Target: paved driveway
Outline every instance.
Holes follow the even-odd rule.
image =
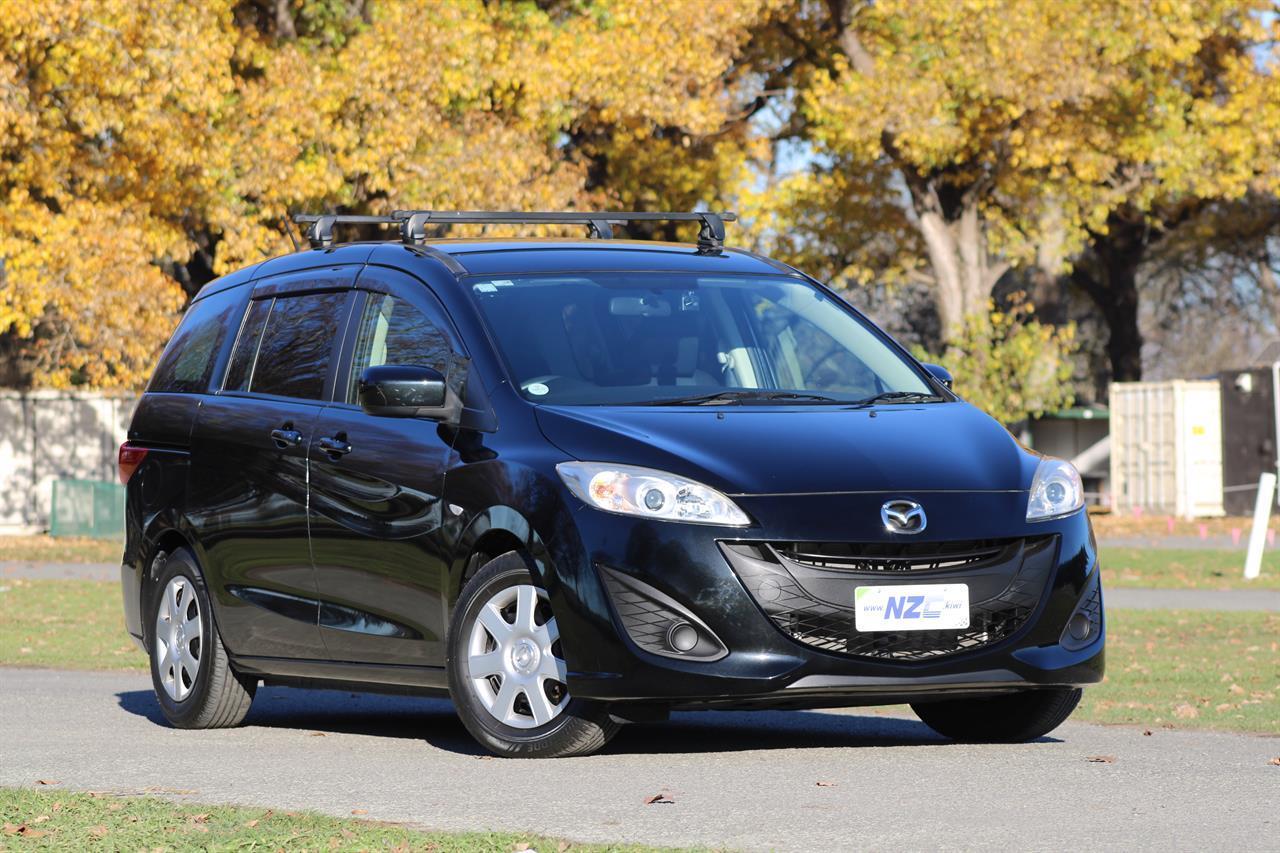
[[[162,725],[145,675],[0,669],[0,785],[30,785],[42,778],[68,788],[159,793],[193,801],[314,809],[338,815],[366,809],[367,817],[445,829],[504,829],[541,832],[573,839],[800,850],[883,849],[1275,849],[1280,825],[1280,767],[1268,764],[1280,751],[1280,738],[1158,730],[1146,737],[1140,729],[1069,723],[1038,744],[965,747],[944,742],[917,721],[861,711],[678,714],[670,723],[630,727],[601,756],[553,761],[517,761],[482,758],[444,701],[322,691],[261,690],[245,728],[188,733]],[[674,803],[645,805],[646,797],[665,791]]]

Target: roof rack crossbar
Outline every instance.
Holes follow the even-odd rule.
[[[612,223],[624,223],[634,221],[696,221],[700,223],[698,246],[700,251],[717,252],[722,249],[725,237],[725,222],[737,221],[736,213],[729,212],[673,212],[571,211],[555,212],[397,210],[386,216],[327,214],[299,214],[294,216],[294,222],[308,224],[307,237],[313,248],[324,248],[333,245],[333,226],[339,224],[373,224],[398,226],[403,243],[414,245],[423,244],[427,235],[427,224],[579,224],[588,226],[590,237],[610,240],[613,235]]]

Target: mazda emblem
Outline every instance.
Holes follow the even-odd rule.
[[[883,504],[881,510],[881,518],[887,531],[894,533],[911,535],[920,533],[926,528],[927,522],[925,511],[921,505],[915,502],[906,500],[892,500]]]

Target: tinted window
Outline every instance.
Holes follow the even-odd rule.
[[[341,325],[348,292],[334,292],[276,298],[268,314],[249,383],[249,390],[254,393],[314,400],[322,399],[335,337]]]
[[[233,350],[224,386],[225,390],[247,391],[262,332],[274,300],[268,299],[252,301]]]
[[[927,394],[931,390],[917,370],[842,302],[806,282],[792,277],[721,277],[674,273],[596,273],[546,276],[521,276],[473,283],[471,290],[515,381],[529,400],[562,404],[646,404],[689,396],[761,390],[817,395],[851,403],[888,390]]]
[[[353,403],[356,399],[356,387],[361,373],[366,367],[387,364],[429,366],[448,376],[451,353],[450,342],[438,325],[418,308],[407,301],[383,294],[370,294],[361,317],[346,400]]]
[[[233,288],[193,303],[162,355],[148,387],[148,391],[161,392],[203,393],[207,391],[214,366],[231,327],[235,325],[235,315],[244,295],[242,288]]]

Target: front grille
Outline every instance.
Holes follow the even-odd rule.
[[[1022,540],[974,540],[970,541],[930,543],[817,543],[801,542],[769,545],[780,556],[791,562],[812,567],[867,572],[933,571],[961,567],[992,559],[1008,548],[1017,546]]]
[[[925,661],[988,646],[1014,635],[1036,611],[1054,567],[1056,536],[1029,539],[901,545],[784,543],[722,543],[723,550],[749,593],[778,629],[794,640],[825,651],[857,657],[899,661]],[[882,585],[887,582],[931,583],[962,582],[970,584],[970,626],[964,629],[890,632],[858,632],[853,600],[858,585]]]

